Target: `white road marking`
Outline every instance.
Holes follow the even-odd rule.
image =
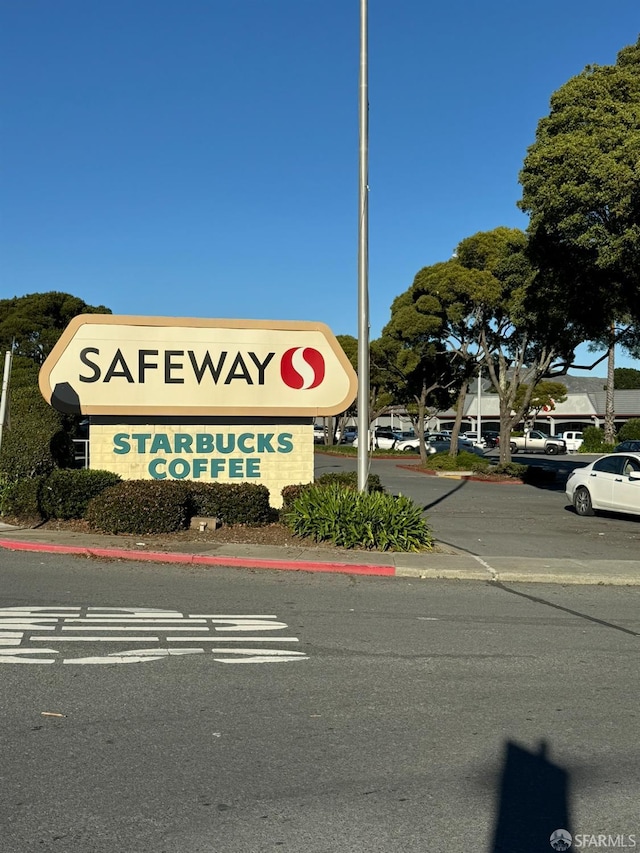
[[[0,609],[0,663],[50,664],[54,663],[84,665],[149,662],[179,656],[210,653],[215,661],[225,663],[258,663],[289,662],[309,659],[306,653],[279,648],[246,648],[245,643],[299,643],[297,636],[264,636],[264,632],[278,632],[289,627],[274,615],[202,614],[183,614],[178,611],[149,608],[113,608],[74,606],[21,606]],[[124,643],[129,647],[101,655],[61,658],[58,651],[50,645],[77,643]],[[185,647],[183,643],[216,644],[215,648]],[[150,644],[163,642],[181,645],[162,648]],[[144,648],[129,648],[132,642],[145,644]],[[47,643],[47,648],[37,648],[36,643]],[[230,644],[241,643],[242,648]]]
[[[127,631],[137,632],[154,631],[158,631],[161,626],[156,625],[151,627],[143,626],[131,626],[127,625],[111,626],[99,626],[95,625],[87,626],[69,626],[65,624],[62,627],[62,631],[78,632],[87,631],[118,631],[122,632]],[[209,628],[196,626],[190,627],[180,627],[173,625],[165,626],[172,631],[199,631],[208,632]]]
[[[11,649],[0,649],[0,663],[39,664],[48,664],[55,663],[56,659],[34,658],[20,657],[30,654],[52,654],[57,655],[58,651],[51,649],[41,649],[19,648],[15,647]]]
[[[159,636],[132,636],[128,635],[118,636],[72,636],[51,635],[44,637],[31,636],[31,642],[46,642],[50,643],[59,642],[81,642],[85,643],[92,642],[124,642],[128,643],[135,642],[159,642]],[[204,638],[184,638],[191,640],[201,640]]]
[[[159,637],[147,636],[134,637],[125,635],[120,637],[108,636],[73,636],[50,635],[41,637],[33,636],[31,642],[63,643],[74,642],[146,642],[159,641]],[[166,636],[167,642],[208,642],[217,643],[246,642],[299,642],[298,637],[261,637],[257,636],[247,637],[207,637],[203,636],[187,637],[183,636],[179,637]]]
[[[23,632],[12,632],[2,631],[0,634],[0,645],[18,645],[21,640],[23,636]]]
[[[308,657],[302,652],[298,652],[286,650],[268,649],[270,650],[254,649],[211,649],[212,654],[227,654],[231,652],[238,655],[246,655],[252,657],[242,658],[222,658],[216,657],[215,660],[219,662],[230,663],[265,662],[280,662],[298,660]]]
[[[62,664],[78,664],[82,665],[95,664],[131,663],[153,661],[169,656],[175,656],[204,653],[204,649],[198,648],[193,649],[150,649],[130,650],[119,653],[112,653],[106,656],[91,657],[72,659],[64,659]]]
[[[108,623],[114,621],[125,624],[130,622],[141,623],[166,623],[170,625],[176,622],[184,622],[190,624],[203,624],[207,621],[204,619],[194,619],[187,617],[179,616],[156,618],[158,617],[140,617],[126,616],[122,617],[110,615],[103,616],[65,617],[64,624],[71,624],[77,622],[89,623],[98,622]]]

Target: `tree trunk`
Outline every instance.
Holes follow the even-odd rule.
[[[426,466],[427,459],[426,446],[424,434],[424,428],[426,412],[427,396],[427,390],[423,382],[423,387],[420,396],[415,398],[417,406],[417,424],[421,465]]]
[[[608,349],[607,370],[606,399],[605,408],[604,434],[605,442],[614,445],[616,436],[615,429],[614,385],[615,355],[615,349],[613,340],[615,336],[615,328],[612,323],[610,344]]]
[[[456,456],[458,453],[458,438],[460,431],[461,422],[464,412],[464,406],[469,383],[465,382],[460,391],[456,406],[456,416],[452,433],[449,454],[451,456]]]

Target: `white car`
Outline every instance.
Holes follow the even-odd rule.
[[[314,443],[318,443],[325,444],[325,430],[323,426],[318,424],[314,424],[313,432],[314,438]]]
[[[373,433],[369,432],[369,450],[372,445],[374,449],[379,449],[386,450],[395,449],[398,442],[401,438],[399,434],[385,427],[377,427]],[[351,445],[358,448],[358,438],[356,437]]]
[[[486,443],[485,439],[481,436],[479,437],[477,432],[466,432],[460,435],[461,440],[472,444],[477,447],[486,448]]]
[[[416,453],[419,452],[419,438],[416,436],[396,442],[395,450],[406,452],[412,452]],[[428,455],[436,453],[436,448],[429,444],[428,438],[425,439],[426,451]]]
[[[569,474],[566,486],[566,495],[579,516],[592,516],[596,510],[603,510],[640,515],[640,453],[613,453],[604,456],[583,467],[575,469]]]

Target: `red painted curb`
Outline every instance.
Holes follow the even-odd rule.
[[[256,559],[233,557],[214,557],[202,555],[140,551],[132,551],[124,549],[94,548],[25,542],[9,540],[0,540],[0,547],[8,550],[67,554],[139,561],[149,561],[207,566],[225,566],[249,568],[354,574],[378,576],[394,576],[396,572],[395,567],[391,565],[352,564],[331,562]]]

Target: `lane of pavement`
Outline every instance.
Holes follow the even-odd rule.
[[[0,708],[5,732],[0,748],[2,851],[8,853],[42,850],[46,853],[240,853],[352,851],[356,853],[547,850],[553,829],[626,836],[638,833],[637,653],[640,588],[519,585],[517,591],[492,584],[402,581],[358,577],[244,572],[93,561],[22,553],[0,562],[0,605],[149,607],[189,614],[273,614],[288,626],[280,632],[295,635],[308,658],[298,663],[233,665],[217,663],[211,653],[110,666],[4,666]]]

